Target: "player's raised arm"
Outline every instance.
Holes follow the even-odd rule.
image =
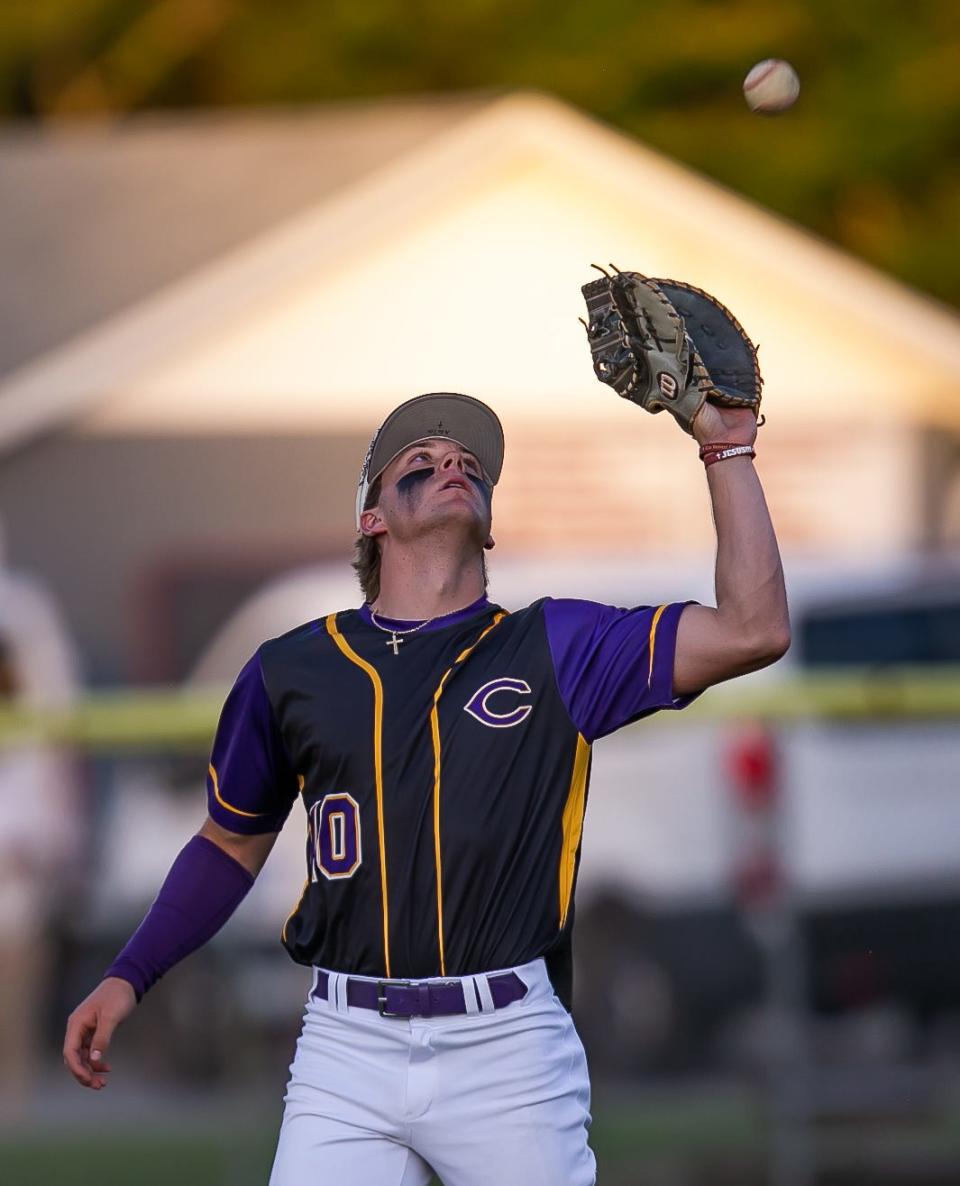
[[[692,286],[674,281],[650,280],[634,272],[617,272],[583,286],[590,319],[587,330],[597,378],[650,412],[670,411],[681,427],[700,443],[700,457],[706,466],[717,534],[716,607],[686,606],[676,632],[673,692],[678,698],[770,664],[783,655],[790,644],[790,629],[783,575],[776,539],[759,480],[752,464],[761,386],[756,350],[735,318],[714,298]]]
[[[674,691],[679,697],[771,664],[784,654],[790,645],[790,628],[783,572],[776,539],[757,472],[748,452],[708,465],[707,474],[717,535],[717,551],[715,577],[716,607],[687,605],[678,625],[674,670]],[[752,444],[756,431],[756,415],[750,410],[719,408],[705,402],[694,424],[694,434],[704,447],[720,441],[731,449]]]
[[[82,1085],[96,1090],[105,1086],[110,1068],[106,1058],[113,1032],[160,977],[181,960],[210,940],[234,913],[253,884],[298,793],[298,781],[290,765],[266,695],[258,655],[243,668],[222,710],[207,776],[208,819],[178,854],[145,918],[92,993],[69,1015],[62,1054],[67,1068]]]

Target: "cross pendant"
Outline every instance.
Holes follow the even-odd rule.
[[[398,637],[394,632],[389,640],[386,641],[385,645],[393,648],[393,652],[395,656],[398,655],[398,649],[404,640]]]

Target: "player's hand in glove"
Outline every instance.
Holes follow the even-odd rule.
[[[125,980],[109,976],[73,1011],[68,1020],[63,1049],[63,1062],[81,1085],[98,1090],[105,1086],[110,1068],[106,1058],[114,1029],[136,1008],[137,1001],[133,987]]]
[[[640,273],[614,271],[582,287],[590,319],[586,325],[596,376],[623,396],[653,413],[668,409],[687,432],[694,434],[693,425],[706,401],[721,408],[749,409],[755,421],[760,405],[762,382],[754,346],[732,314],[712,296],[683,282],[645,278]]]
[[[752,410],[748,409],[719,406],[709,401],[705,401],[700,410],[693,425],[693,435],[700,445],[721,441],[730,445],[751,445],[756,441],[758,423],[756,415]]]

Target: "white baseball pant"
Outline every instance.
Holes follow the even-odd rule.
[[[329,972],[327,1000],[309,998],[291,1072],[270,1186],[427,1186],[433,1170],[446,1186],[595,1186],[595,1159],[588,1145],[590,1088],[584,1051],[571,1018],[554,993],[542,959],[513,969],[529,988],[525,997],[494,1012],[485,982],[466,999],[482,1002],[483,1011],[447,1017],[400,1019],[346,1004],[346,976]]]

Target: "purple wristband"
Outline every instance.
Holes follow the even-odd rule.
[[[206,837],[194,836],[183,848],[171,867],[157,896],[140,925],[104,975],[121,978],[132,984],[138,1000],[175,964],[213,937],[229,919],[254,883],[254,877],[239,863]]]

